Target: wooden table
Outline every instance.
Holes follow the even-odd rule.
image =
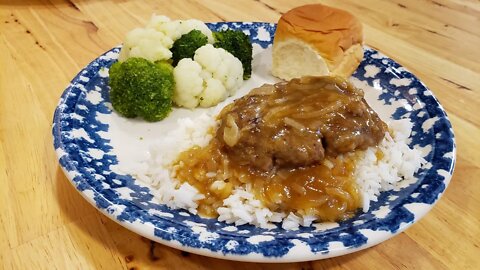
[[[59,167],[52,145],[51,126],[54,109],[63,90],[78,71],[101,53],[120,43],[127,31],[146,23],[152,13],[164,14],[174,18],[195,18],[206,21],[261,21],[276,22],[281,14],[293,7],[310,1],[238,0],[210,1],[121,1],[46,0],[42,1],[0,1],[0,268],[7,269],[238,269],[392,269],[400,268],[431,269],[480,269],[480,147],[480,2],[476,0],[434,0],[426,1],[408,0],[322,1],[323,3],[345,9],[357,15],[364,24],[366,43],[396,60],[414,73],[433,91],[447,111],[454,128],[458,148],[456,170],[446,193],[428,215],[405,232],[375,247],[342,257],[319,261],[289,264],[255,264],[232,262],[189,254],[151,242],[125,229],[101,214],[84,200],[68,181]]]

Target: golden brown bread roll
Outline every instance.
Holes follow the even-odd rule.
[[[342,10],[318,4],[312,4],[295,8],[282,15],[278,23],[273,45],[272,75],[286,80],[307,75],[337,75],[345,77],[349,77],[356,69],[363,58],[363,51],[362,44],[363,40],[362,25],[352,14]]]

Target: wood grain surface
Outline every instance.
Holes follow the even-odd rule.
[[[60,168],[52,145],[51,126],[54,109],[63,90],[79,70],[100,54],[121,42],[125,34],[133,28],[144,25],[152,13],[164,14],[173,18],[196,18],[207,22],[222,21],[259,21],[276,22],[281,14],[294,7],[311,1],[272,0],[170,1],[45,0],[41,1],[0,1],[0,268],[7,269],[322,269],[480,269],[480,44],[480,2],[476,0],[395,0],[391,1],[369,0],[320,1],[326,4],[347,10],[357,15],[364,24],[366,43],[396,60],[417,75],[435,94],[447,111],[455,131],[457,146],[457,163],[454,175],[445,194],[431,212],[405,232],[372,248],[352,254],[327,260],[288,264],[263,264],[241,263],[209,258],[186,253],[151,242],[125,229],[101,214],[83,199],[66,178]]]

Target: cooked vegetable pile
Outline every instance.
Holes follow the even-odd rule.
[[[212,32],[205,23],[197,20],[171,20],[167,17],[154,15],[145,28],[137,28],[128,33],[119,56],[118,62],[112,65],[109,72],[110,78],[110,99],[115,110],[125,117],[141,117],[147,121],[160,121],[169,115],[173,104],[186,108],[205,107],[214,106],[233,94],[251,74],[252,50],[252,45],[248,36],[241,31],[228,30],[219,32]]]

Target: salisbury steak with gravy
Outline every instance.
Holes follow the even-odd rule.
[[[326,155],[334,156],[375,145],[383,139],[387,126],[369,106],[363,98],[363,91],[356,88],[345,79],[338,77],[321,76],[323,77],[305,77],[271,85],[266,84],[253,90],[247,95],[237,100],[223,109],[219,116],[220,122],[216,135],[224,150],[232,160],[240,165],[250,166],[261,171],[268,172],[276,168],[282,168],[307,166],[320,163]]]

